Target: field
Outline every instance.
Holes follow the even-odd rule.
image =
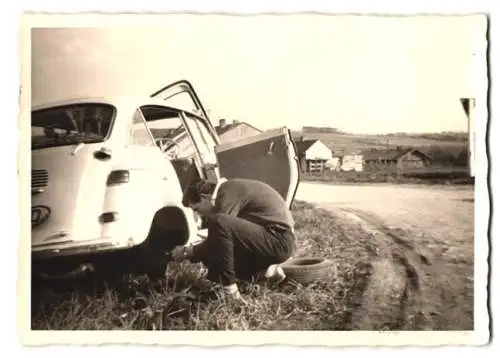
[[[468,217],[471,204],[465,201],[458,207],[446,206],[445,210],[458,210],[460,215],[455,222],[446,224],[445,229],[450,231],[435,235],[428,230],[443,230],[436,223],[436,212],[427,214],[414,225],[404,223],[416,223],[404,211],[401,217],[406,220],[397,226],[398,210],[389,211],[384,204],[377,207],[386,210],[381,217],[366,215],[365,208],[348,205],[349,197],[344,191],[344,197],[334,199],[343,207],[350,210],[341,210],[325,202],[318,204],[321,208],[297,199],[293,208],[299,243],[298,257],[317,256],[329,258],[335,262],[336,270],[322,282],[306,287],[290,284],[276,286],[266,283],[245,283],[240,288],[249,305],[241,307],[225,303],[215,286],[199,276],[199,266],[185,263],[170,266],[167,280],[152,282],[140,277],[130,277],[109,282],[86,280],[60,285],[34,287],[32,293],[32,329],[72,330],[87,329],[198,330],[240,329],[247,330],[456,330],[473,328],[473,295],[472,286],[473,240],[463,226],[471,223],[462,217]],[[335,190],[303,183],[298,197],[314,201],[332,199]],[[439,216],[444,221],[448,216]],[[424,226],[419,230],[421,220]]]
[[[337,132],[330,128],[305,127],[302,131],[296,131],[292,133],[295,141],[299,141],[301,137],[305,139],[315,139],[319,140],[332,150],[334,154],[339,155],[346,153],[369,151],[373,149],[383,150],[388,149],[395,149],[399,147],[417,149],[427,155],[431,159],[430,167],[408,169],[401,173],[397,173],[395,168],[386,168],[370,169],[366,168],[361,172],[333,172],[327,171],[320,173],[301,173],[301,179],[309,181],[318,181],[336,183],[395,183],[430,184],[473,184],[474,180],[470,176],[468,166],[468,135],[464,132],[422,133],[395,133],[374,135],[362,134],[353,134]]]
[[[434,147],[439,147],[457,153],[467,144],[467,133],[460,132],[446,133],[423,133],[419,134],[407,133],[398,133],[374,135],[364,134],[356,134],[328,132],[322,132],[317,129],[310,128],[310,130],[296,131],[293,132],[294,139],[302,136],[306,139],[312,138],[321,140],[325,144],[332,150],[341,152],[348,151],[364,150],[372,148],[379,149],[394,148],[398,146],[418,148],[424,150]]]

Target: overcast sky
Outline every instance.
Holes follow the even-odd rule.
[[[476,95],[473,88],[474,68],[473,55],[480,38],[485,39],[485,23],[476,17],[392,17],[295,15],[263,16],[168,15],[148,22],[150,28],[140,26],[80,28],[41,28],[32,31],[32,104],[58,99],[62,96],[85,95],[97,96],[120,92],[147,95],[170,82],[180,79],[188,79],[193,83],[214,121],[221,117],[246,121],[263,129],[285,125],[295,129],[307,125],[336,127],[349,132],[375,133],[404,131],[413,132],[455,130],[467,130],[467,121],[458,97]]]

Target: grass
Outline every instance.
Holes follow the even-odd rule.
[[[351,171],[349,172],[340,172],[328,171],[317,173],[301,173],[301,180],[329,182],[339,184],[344,183],[382,183],[405,184],[426,184],[469,185],[474,183],[474,178],[471,177],[468,169],[459,167],[449,167],[445,168],[439,167],[437,168],[423,168],[423,170],[415,170],[398,175],[395,171],[383,170],[367,170],[360,172]]]
[[[464,288],[458,283],[452,287],[432,287],[427,298],[434,305],[430,314],[424,320],[421,307],[417,300],[412,300],[406,270],[413,267],[397,264],[401,257],[390,245],[385,245],[376,240],[373,234],[351,220],[314,207],[306,203],[297,201],[293,207],[299,248],[296,256],[319,256],[334,260],[337,269],[321,282],[308,286],[289,284],[277,286],[264,282],[243,283],[240,288],[249,305],[241,307],[224,301],[216,286],[199,275],[200,266],[188,263],[170,264],[167,279],[156,282],[152,282],[142,277],[128,277],[110,282],[85,280],[68,283],[65,287],[45,287],[32,288],[32,329],[41,330],[288,330],[419,329],[460,329],[455,322],[446,321],[447,314],[445,306],[435,304],[445,299],[448,306],[456,307],[458,302],[452,290]],[[441,293],[448,296],[442,297],[432,296]]]

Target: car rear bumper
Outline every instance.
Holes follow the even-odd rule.
[[[130,249],[139,244],[131,238],[127,240],[117,240],[116,238],[108,237],[101,237],[101,238],[90,240],[66,242],[32,246],[31,252],[32,256],[32,259],[47,259],[59,257],[82,255],[94,254],[110,252],[120,250]]]
[[[45,279],[55,280],[76,278],[84,276],[95,271],[95,266],[91,263],[81,263],[72,268],[64,270],[62,269],[58,271],[46,271],[46,272],[39,270],[34,270],[33,274],[38,277]]]
[[[62,279],[80,277],[91,273],[118,269],[121,265],[128,269],[134,267],[140,260],[136,259],[138,254],[144,246],[129,240],[117,241],[116,238],[102,237],[100,239],[68,243],[62,243],[40,246],[33,246],[31,254],[32,274],[34,276],[49,279]]]
[[[64,242],[42,245],[32,246],[31,254],[32,270],[32,274],[46,278],[55,279],[61,278],[62,279],[83,276],[93,272],[116,268],[119,272],[121,267],[126,271],[132,268],[140,268],[149,261],[153,261],[163,255],[155,250],[154,247],[149,247],[147,241],[135,241],[131,238],[124,240],[117,240],[117,238],[106,237],[102,237],[98,239],[73,242]],[[197,240],[193,240],[190,244],[199,243],[206,237],[206,230],[201,230],[197,234]]]

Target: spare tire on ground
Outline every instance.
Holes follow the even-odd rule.
[[[284,271],[287,280],[295,281],[300,284],[309,284],[327,279],[336,268],[333,262],[327,259],[312,257],[305,257],[301,258],[297,258],[291,259],[279,265]]]

